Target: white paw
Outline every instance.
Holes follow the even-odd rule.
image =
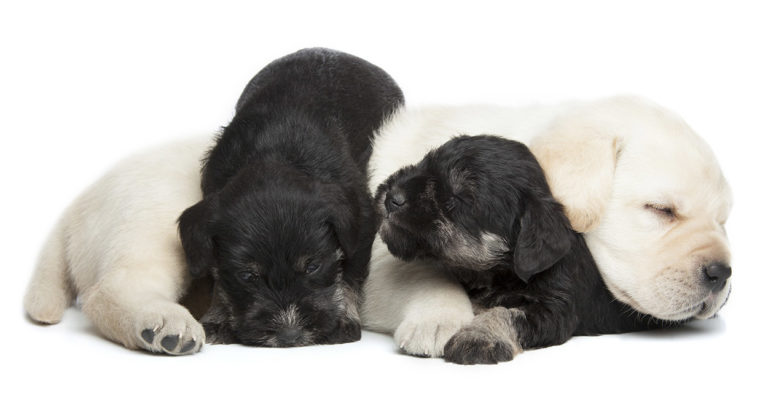
[[[205,334],[202,326],[183,306],[176,304],[163,304],[163,306],[153,306],[145,311],[132,315],[135,341],[139,347],[154,352],[176,355],[183,355],[197,353],[205,342]]]
[[[444,347],[448,340],[469,321],[458,318],[437,318],[421,320],[417,318],[408,318],[399,325],[394,334],[394,339],[399,348],[410,355],[428,357],[442,357],[444,353]]]

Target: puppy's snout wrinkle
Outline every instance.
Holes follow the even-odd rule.
[[[388,213],[394,212],[402,208],[406,203],[406,198],[403,192],[397,191],[391,191],[386,194],[385,200],[385,206]]]
[[[732,271],[730,266],[721,262],[714,262],[702,267],[706,285],[710,285],[713,292],[719,292],[724,288],[726,281],[730,278]]]

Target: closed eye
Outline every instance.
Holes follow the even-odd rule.
[[[465,206],[469,205],[469,201],[463,198],[459,195],[452,195],[446,202],[445,207],[448,212],[450,212],[460,206]]]
[[[242,270],[237,272],[237,277],[242,283],[246,284],[250,284],[256,281],[259,277],[259,275],[255,272],[251,270]]]
[[[315,272],[320,269],[320,267],[321,265],[317,263],[309,263],[306,265],[305,272],[306,274],[310,274]]]
[[[453,196],[447,200],[445,207],[448,212],[450,212],[454,210],[457,204],[458,201],[455,196],[454,198]]]
[[[677,210],[672,206],[660,204],[653,203],[649,203],[644,205],[644,208],[654,213],[658,216],[664,219],[669,221],[673,221],[678,218]]]
[[[304,267],[304,273],[308,275],[314,274],[324,269],[325,263],[317,260],[309,259],[305,262]]]

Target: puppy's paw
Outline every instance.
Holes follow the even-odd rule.
[[[330,339],[330,343],[335,344],[354,342],[361,340],[361,325],[359,320],[345,318],[340,320],[335,335]]]
[[[135,315],[135,333],[138,346],[152,352],[163,353],[171,355],[186,355],[198,352],[205,341],[205,333],[201,324],[197,322],[185,308],[176,304],[168,304],[163,306],[151,307],[144,312]]]
[[[437,319],[421,320],[406,319],[399,325],[394,334],[394,338],[395,342],[401,350],[411,355],[423,357],[439,357],[443,356],[443,349],[446,343],[456,332],[460,330],[464,322],[460,320],[446,318],[442,320]]]
[[[232,344],[237,342],[229,326],[224,323],[204,322],[202,323],[205,333],[206,343],[211,344]]]
[[[512,341],[506,337],[500,337],[495,335],[484,329],[473,326],[468,326],[460,330],[453,336],[447,342],[444,349],[444,357],[446,361],[459,364],[495,364],[512,360],[515,354],[519,352]]]

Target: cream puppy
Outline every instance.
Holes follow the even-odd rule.
[[[25,296],[24,305],[27,314],[35,321],[52,324],[60,321],[64,311],[78,298],[83,311],[104,336],[127,347],[177,355],[196,353],[206,340],[203,328],[179,301],[189,286],[189,274],[178,234],[176,221],[182,211],[201,199],[199,170],[202,157],[213,142],[212,135],[168,144],[123,160],[89,188],[66,210],[45,245]]]
[[[391,174],[404,166],[416,163],[430,150],[459,134],[492,134],[526,143],[543,167],[554,195],[564,206],[574,229],[583,232],[603,278],[614,296],[639,311],[666,320],[702,319],[712,317],[725,302],[730,291],[730,251],[724,228],[732,203],[730,189],[711,150],[679,117],[656,105],[636,98],[618,97],[589,102],[515,108],[485,106],[420,108],[400,111],[378,134],[369,166],[371,174],[370,188],[373,192]],[[459,284],[424,261],[405,262],[394,258],[378,240],[375,244],[362,315],[364,325],[371,330],[394,334],[395,341],[405,352],[417,355],[441,356],[446,342],[460,327],[474,318],[469,298]]]

